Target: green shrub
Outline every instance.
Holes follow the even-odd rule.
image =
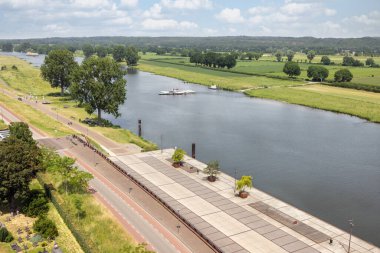
[[[46,215],[48,213],[49,209],[48,202],[44,196],[40,196],[38,197],[33,199],[25,209],[25,214],[30,217],[34,217]]]
[[[183,150],[179,148],[177,148],[174,153],[172,157],[172,159],[175,163],[179,163],[182,162],[183,159],[185,154],[187,153]]]
[[[240,180],[237,181],[236,185],[236,189],[240,192],[244,192],[246,188],[252,188],[253,184],[252,186],[252,177],[250,176],[242,176]]]
[[[13,241],[14,238],[13,238],[12,234],[8,231],[6,227],[1,227],[0,230],[0,242],[4,242],[8,243],[12,241]]]
[[[310,79],[311,77],[313,81],[322,81],[328,77],[329,73],[329,72],[325,67],[319,66],[309,66],[307,71],[307,75]]]
[[[33,229],[47,239],[53,239],[58,236],[58,231],[56,226],[54,222],[46,217],[45,216],[41,216],[34,222],[33,227]]]
[[[294,62],[289,61],[284,65],[283,72],[286,73],[289,77],[298,76],[301,74],[301,70],[298,64]]]

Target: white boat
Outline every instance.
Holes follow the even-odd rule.
[[[30,52],[30,51],[26,53],[26,56],[37,56],[40,54],[32,52]]]
[[[208,89],[217,90],[218,89],[217,85],[212,85],[208,87],[210,88]]]
[[[192,90],[187,90],[171,89],[173,90],[165,91],[161,91],[160,90],[159,95],[181,95],[192,94],[196,92]]]

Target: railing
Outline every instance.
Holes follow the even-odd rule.
[[[165,208],[168,210],[181,221],[202,240],[210,246],[215,252],[222,253],[223,251],[209,239],[203,233],[197,229],[188,221],[183,217],[175,210],[171,207],[163,200],[138,180],[130,174],[128,173],[115,163],[102,153],[89,143],[85,141],[81,138],[76,135],[73,135],[73,138],[77,140],[94,151],[96,153],[106,160],[110,164],[118,171],[136,184],[143,190],[147,193],[152,197]]]

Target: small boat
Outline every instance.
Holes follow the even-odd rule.
[[[208,87],[210,88],[208,89],[217,90],[218,89],[217,85],[212,85]]]
[[[37,56],[40,54],[28,51],[26,54],[26,56]]]
[[[192,90],[187,90],[171,89],[173,90],[165,91],[161,91],[160,90],[159,95],[183,95],[192,94],[196,92]]]

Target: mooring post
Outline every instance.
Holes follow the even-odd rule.
[[[138,121],[138,136],[141,137],[142,135],[142,122],[140,118]]]
[[[195,158],[195,143],[192,143],[192,158]]]

